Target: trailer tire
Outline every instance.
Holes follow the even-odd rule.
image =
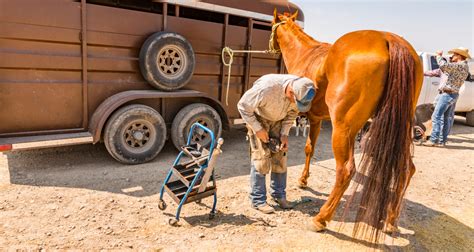
[[[195,57],[193,49],[190,43],[182,36],[176,33],[170,32],[157,32],[152,35],[145,41],[140,50],[139,63],[141,72],[144,78],[153,86],[161,90],[170,91],[176,90],[186,85],[193,75],[195,64]]]
[[[214,132],[215,140],[220,137],[222,130],[222,122],[219,114],[215,109],[208,105],[200,103],[193,103],[181,109],[176,116],[173,121],[171,129],[171,138],[174,145],[179,151],[182,146],[186,145],[190,128],[195,122],[199,122]],[[198,134],[193,137],[192,143],[198,143],[205,147],[209,147],[211,142],[210,136],[206,131],[202,134]]]
[[[140,164],[150,161],[156,157],[164,146],[166,139],[166,125],[164,120],[160,114],[152,108],[144,105],[135,104],[126,106],[118,110],[111,116],[106,125],[104,135],[105,146],[112,157],[118,161],[125,164]]]
[[[470,126],[474,126],[474,110],[470,110],[472,111],[466,113],[466,124]]]

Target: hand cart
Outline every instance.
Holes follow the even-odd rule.
[[[217,200],[216,191],[216,183],[214,173],[214,169],[216,162],[217,156],[222,152],[220,148],[224,141],[221,137],[217,142],[217,147],[215,141],[214,134],[210,129],[198,123],[194,123],[191,127],[188,137],[187,144],[183,146],[168,174],[164,181],[160,192],[159,209],[164,210],[167,206],[163,199],[163,195],[165,191],[178,205],[175,218],[169,219],[169,224],[173,226],[177,225],[179,221],[180,212],[183,205],[200,200],[210,196],[214,196],[214,202],[209,217],[211,219],[215,217]],[[210,149],[208,150],[197,143],[190,143],[194,132],[201,132],[206,131],[211,137]],[[190,160],[184,161],[180,160],[185,156]],[[173,176],[174,181],[170,181]]]

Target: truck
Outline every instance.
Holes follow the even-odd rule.
[[[459,97],[455,109],[455,113],[466,118],[466,124],[470,126],[474,126],[474,78],[473,80],[474,72],[474,63],[472,60],[468,63],[470,71],[471,78],[466,80],[464,84],[461,88],[459,93]],[[438,90],[440,83],[440,77],[431,77],[425,76],[424,79],[422,89],[418,101],[417,106],[424,106],[424,104],[433,104],[435,97],[439,94]],[[423,64],[423,68],[425,72],[438,69],[439,66],[436,60],[436,56],[434,53],[424,52],[420,52],[419,56]]]
[[[123,164],[138,164],[153,160],[160,152],[166,141],[171,140],[176,147],[184,146],[190,126],[198,122],[212,130],[218,138],[223,129],[228,129],[240,120],[236,104],[245,91],[261,76],[268,73],[287,73],[280,55],[260,54],[234,54],[232,70],[229,77],[220,53],[224,47],[240,50],[267,50],[272,28],[273,12],[299,11],[298,24],[304,25],[304,13],[295,5],[287,1],[157,0],[0,0],[0,151],[9,151],[88,143],[104,143],[111,156]],[[210,142],[210,136],[204,131],[193,134],[193,141],[206,147]],[[231,81],[227,88],[227,77]]]

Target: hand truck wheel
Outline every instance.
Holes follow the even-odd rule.
[[[209,220],[213,220],[215,218],[216,214],[215,212],[210,212],[209,215]]]
[[[168,225],[174,226],[178,226],[178,220],[174,218],[170,218],[168,222],[170,224]]]
[[[162,200],[160,200],[158,204],[158,208],[161,210],[165,210],[167,206],[167,204]]]

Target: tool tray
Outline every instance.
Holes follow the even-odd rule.
[[[166,191],[177,204],[179,204],[188,190],[188,187],[180,180],[175,180],[177,181],[170,182],[165,185],[165,189]],[[216,192],[216,188],[215,185],[211,185],[207,187],[206,187],[205,191],[201,193],[197,193],[197,191],[199,187],[199,185],[195,186],[194,186],[192,190],[189,194],[184,203],[185,204],[193,202],[198,200],[204,198],[208,197],[212,195]],[[215,178],[211,177],[211,181]]]
[[[182,151],[189,157],[193,159],[208,157],[209,153],[210,152],[199,144],[197,143],[195,143],[193,144],[186,145],[181,147]]]

